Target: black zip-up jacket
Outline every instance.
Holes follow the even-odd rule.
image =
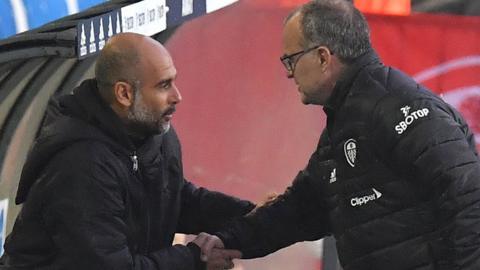
[[[480,270],[480,164],[473,136],[462,117],[452,108],[438,97],[399,71],[381,64],[373,51],[360,57],[350,66],[337,84],[331,97],[323,108],[327,115],[327,126],[322,135],[317,149],[311,157],[307,167],[301,171],[286,192],[270,203],[254,211],[236,222],[228,229],[217,232],[227,247],[241,249],[246,258],[263,256],[298,241],[313,240],[329,235],[335,236],[340,262],[345,270],[444,270],[461,269]]]
[[[203,268],[199,258],[199,248],[195,246],[171,245],[175,233],[196,234],[203,231],[212,232],[219,229],[233,218],[247,213],[254,207],[251,203],[202,188],[198,188],[184,179],[180,146],[173,127],[165,134],[151,137],[139,147],[135,147],[118,117],[100,97],[94,80],[87,80],[71,95],[61,98],[56,109],[57,116],[48,118],[47,122],[34,146],[24,167],[15,203],[23,203],[23,207],[15,223],[13,230],[6,240],[3,269],[64,269],[161,270],[195,270]]]

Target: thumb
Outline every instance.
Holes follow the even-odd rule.
[[[222,256],[227,257],[231,259],[241,259],[243,255],[241,251],[232,249],[225,249],[221,250],[218,250],[224,255]]]
[[[224,248],[224,245],[220,238],[214,235],[212,235],[208,237],[208,238],[201,248],[202,248],[202,254],[201,258],[203,261],[207,261],[211,254],[213,248]]]

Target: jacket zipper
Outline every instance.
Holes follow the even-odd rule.
[[[138,158],[136,154],[136,151],[133,151],[132,156],[131,154],[130,158],[133,164],[133,171],[136,173],[138,170]]]
[[[150,211],[148,207],[148,205],[145,210],[146,214],[146,236],[145,243],[144,252],[146,255],[149,251],[150,247],[150,236],[151,232],[150,223]],[[139,172],[138,155],[137,157],[136,151],[132,151],[134,152],[131,154],[130,158],[132,162],[132,167],[134,174],[136,174],[143,182],[143,178]],[[149,188],[147,188],[146,191],[148,200],[147,204],[148,204],[150,199]]]

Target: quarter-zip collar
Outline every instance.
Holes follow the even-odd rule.
[[[75,90],[73,96],[74,102],[66,100],[64,102],[66,107],[70,109],[70,113],[75,117],[81,118],[99,129],[103,132],[115,142],[123,152],[128,155],[132,163],[132,168],[133,172],[137,172],[139,167],[138,162],[138,155],[137,151],[138,145],[135,145],[134,141],[127,131],[126,127],[118,116],[108,104],[101,98],[95,79],[84,81],[80,87]]]
[[[98,128],[114,141],[124,147],[129,152],[133,152],[136,148],[128,134],[126,127],[118,116],[109,105],[101,97],[98,90],[96,80],[93,79],[84,81],[73,93],[71,100],[66,99],[62,102],[66,108],[66,112],[76,118],[80,118]]]
[[[343,104],[345,99],[347,95],[350,91],[353,83],[355,79],[358,74],[365,66],[377,63],[381,63],[379,58],[376,52],[372,49],[355,59],[344,71],[340,78],[337,82],[331,95],[322,109],[328,114],[335,111]]]

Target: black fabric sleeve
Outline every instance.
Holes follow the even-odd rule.
[[[60,269],[121,270],[169,270],[173,269],[192,270],[200,270],[198,265],[198,253],[186,246],[176,245],[158,250],[145,254],[135,253],[129,249],[127,241],[129,229],[125,219],[125,186],[121,184],[121,176],[117,174],[118,170],[112,162],[112,156],[106,155],[105,147],[100,144],[78,143],[55,156],[41,178],[46,180],[42,185],[46,192],[42,214],[44,222],[58,251],[55,261]]]
[[[253,209],[255,205],[249,201],[239,199],[235,197],[203,188],[199,188],[186,180],[182,190],[182,205],[177,232],[183,233],[196,234],[203,232],[211,233],[220,229],[226,226],[236,218],[243,216]]]
[[[199,246],[192,242],[189,242],[187,245],[193,255],[193,256],[195,260],[195,269],[203,270],[206,269],[206,263],[201,260],[201,249]]]
[[[244,258],[252,258],[264,256],[299,241],[316,240],[326,236],[329,232],[328,211],[322,190],[321,183],[327,180],[334,165],[333,161],[320,161],[317,150],[312,157],[306,169],[298,173],[291,186],[287,188],[285,192],[274,200],[256,209],[243,218],[237,220],[228,229],[214,233],[222,239],[227,248],[233,248],[241,250]]]
[[[430,237],[433,256],[437,260],[438,269],[463,269],[470,270],[479,269],[480,263],[480,164],[470,132],[458,113],[441,101],[431,98],[422,98],[401,103],[387,99],[379,104],[374,114],[372,128],[377,147],[376,151],[386,160],[390,167],[417,186],[419,190],[428,194],[432,204],[437,227]]]

